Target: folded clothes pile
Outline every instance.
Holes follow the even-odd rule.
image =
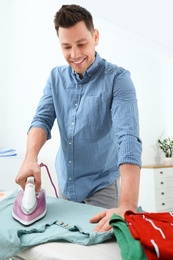
[[[17,154],[16,150],[14,149],[0,149],[0,157],[16,156]]]
[[[159,213],[151,212],[141,212],[135,213],[131,211],[126,211],[123,219],[115,214],[111,217],[110,224],[113,228],[115,237],[116,237],[120,247],[123,260],[132,260],[136,259],[145,260],[145,259],[152,260],[173,260],[173,212],[157,212]]]

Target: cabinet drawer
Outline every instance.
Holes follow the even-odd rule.
[[[171,177],[170,178],[172,177],[173,179],[173,168],[161,168],[159,169],[155,169],[154,171],[155,175],[154,173],[155,179],[156,179],[164,177],[169,177],[167,178]]]
[[[163,211],[161,212],[166,211],[170,211],[168,212],[173,211],[173,199],[165,201],[164,199],[162,200],[157,200],[156,203],[156,210],[159,211]]]
[[[161,189],[164,188],[162,189],[171,188],[173,187],[173,178],[159,178],[161,179],[156,179],[155,182],[155,189]]]
[[[161,188],[163,189],[158,189],[155,191],[156,199],[157,200],[162,200],[162,199],[166,200],[168,197],[168,199],[172,199],[173,201],[173,189],[170,188],[168,189]]]

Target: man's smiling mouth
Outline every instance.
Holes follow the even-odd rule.
[[[85,60],[83,59],[82,59],[78,61],[73,61],[74,64],[79,64],[83,62]]]

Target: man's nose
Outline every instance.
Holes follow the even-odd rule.
[[[79,54],[79,49],[75,46],[71,48],[71,58],[75,59],[78,58]]]

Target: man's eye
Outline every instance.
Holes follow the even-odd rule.
[[[71,48],[70,46],[67,46],[63,47],[63,49],[67,50]]]
[[[79,44],[78,47],[82,47],[86,45],[84,44]]]

